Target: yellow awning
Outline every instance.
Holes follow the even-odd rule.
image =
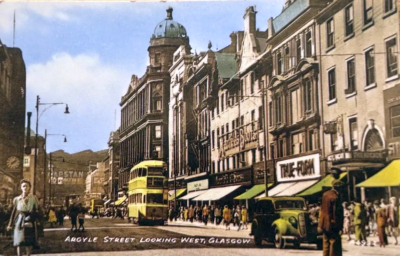
[[[186,188],[182,188],[184,189],[177,189],[176,192],[176,196],[177,198],[183,194],[186,190]],[[168,198],[169,202],[170,201],[175,199],[175,192],[173,189],[171,194]]]
[[[400,160],[394,160],[394,161],[390,163],[390,164],[380,171],[368,179],[356,185],[356,187],[387,187],[400,186]]]
[[[332,175],[331,173],[330,175],[328,175],[318,182],[309,188],[302,192],[296,195],[297,196],[308,196],[313,195],[322,191],[324,187],[332,187],[332,184],[335,179]],[[344,178],[347,174],[347,172],[343,172],[342,174],[341,172],[339,179],[340,179]]]
[[[253,187],[242,194],[234,198],[236,200],[242,200],[251,199],[265,191],[265,184],[254,185]],[[268,187],[270,187],[274,184],[269,182]]]
[[[122,197],[115,202],[115,206],[118,206],[122,204],[127,198],[128,197],[124,196]]]

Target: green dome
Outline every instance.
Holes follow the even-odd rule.
[[[167,18],[156,25],[152,38],[183,38],[187,37],[186,29],[179,23],[174,21],[172,17],[172,13],[173,9],[171,7],[167,9]]]

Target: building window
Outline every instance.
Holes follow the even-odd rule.
[[[278,95],[280,96],[277,96],[275,103],[276,103],[275,108],[275,118],[276,122],[274,123],[279,124],[282,122],[282,96]]]
[[[156,125],[155,128],[155,137],[156,139],[160,139],[161,137],[161,125]]]
[[[243,78],[240,82],[240,97],[242,101],[244,97],[244,83]]]
[[[395,4],[394,0],[384,0],[385,2],[385,13],[389,12],[393,10],[394,10]]]
[[[303,152],[303,137],[301,133],[297,134],[292,135],[292,154],[299,154]]]
[[[387,41],[386,40],[386,44],[387,64],[387,76],[390,77],[394,76],[398,74],[397,69],[397,50],[396,38],[394,38]]]
[[[301,40],[300,38],[296,40],[296,54],[297,62],[299,62],[302,58],[302,51]]]
[[[215,173],[215,161],[212,161],[212,173]]]
[[[212,140],[211,138],[212,144],[212,149],[216,148],[215,147],[215,132],[213,129],[212,134]]]
[[[226,159],[222,160],[222,171],[226,171],[225,166],[225,160]]]
[[[230,170],[230,158],[226,158],[226,162],[227,170]]]
[[[240,119],[241,124],[239,125],[243,126],[244,124],[244,115],[242,115]]]
[[[290,50],[288,46],[287,45],[284,49],[285,53],[284,60],[284,70],[289,70],[291,68],[290,65]]]
[[[232,161],[233,169],[236,169],[236,157],[234,154],[232,157]]]
[[[275,145],[274,144],[270,144],[270,150],[269,151],[270,159],[275,159],[276,158],[275,151]]]
[[[372,22],[373,22],[373,0],[363,0],[364,16],[364,25],[366,25]]]
[[[251,74],[251,80],[250,89],[250,93],[253,94],[254,92],[255,78],[255,74],[253,71]]]
[[[338,148],[338,137],[337,132],[330,134],[331,146],[331,151],[333,152],[337,150]]]
[[[153,98],[154,106],[153,104],[153,109],[155,112],[159,112],[162,111],[162,97],[160,96],[156,96]]]
[[[347,61],[347,89],[345,90],[345,94],[350,94],[355,92],[356,91],[355,68],[355,60],[354,58],[352,59]]]
[[[220,132],[218,127],[217,130],[217,139],[216,137],[217,141],[217,148],[220,148],[220,137],[219,139],[220,135]]]
[[[254,131],[255,129],[255,110],[252,110],[251,113],[251,130]]]
[[[306,57],[311,57],[312,55],[312,36],[311,31],[308,31],[306,34]]]
[[[261,105],[258,109],[259,117],[259,122],[258,129],[263,129],[264,123],[264,115],[263,108]]]
[[[154,149],[154,154],[155,158],[160,158],[161,156],[161,146],[155,146]]]
[[[315,142],[315,135],[314,130],[309,130],[308,135],[309,135],[308,137],[309,141],[308,146],[309,147],[308,150],[310,151],[314,150],[315,146],[314,148]]]
[[[219,115],[219,103],[220,105],[219,100],[219,96],[216,100],[216,114]]]
[[[334,44],[334,21],[332,17],[331,19],[327,21],[327,46],[328,48],[333,46]]]
[[[268,116],[269,120],[269,125],[272,125],[273,123],[273,116],[272,107],[273,103],[271,102],[269,102],[268,104],[269,118]]]
[[[260,90],[264,88],[264,80],[259,80],[258,87],[259,91]]]
[[[400,105],[398,105],[390,108],[390,118],[392,135],[393,139],[395,137],[400,137]]]
[[[358,148],[358,132],[357,123],[357,119],[356,117],[354,118],[349,119],[350,138],[350,144],[351,150],[357,150]]]
[[[161,61],[161,54],[159,53],[155,53],[155,65],[159,65]]]
[[[256,163],[256,149],[252,149],[251,151],[252,157],[252,164]]]
[[[235,120],[232,120],[231,126],[232,128],[232,133],[235,129]]]
[[[375,83],[374,63],[374,50],[373,48],[365,52],[366,73],[366,80],[367,86],[372,84]]]
[[[351,35],[354,31],[354,26],[353,9],[353,5],[349,5],[351,6],[346,7],[345,12],[345,28],[346,36],[347,36]]]
[[[224,138],[225,130],[224,132],[224,127],[222,124],[221,129],[221,135],[222,145],[224,142]]]
[[[308,80],[306,80],[304,88],[304,96],[305,112],[308,112],[312,110],[312,93],[311,82],[308,78]]]
[[[225,111],[224,110],[224,102],[225,104],[224,98],[224,94],[221,94],[221,101],[220,99],[221,107],[221,112]]]
[[[226,123],[226,140],[230,139],[229,138],[229,125],[230,124]]]
[[[279,140],[279,153],[278,157],[283,157],[284,155],[284,140]]]
[[[334,68],[328,71],[328,75],[329,93],[329,101],[336,99],[336,83],[335,70]]]
[[[293,124],[297,123],[300,119],[301,105],[300,94],[298,89],[297,89],[290,92],[290,100],[291,106],[290,104],[291,110],[290,108],[291,114],[290,112],[291,116],[292,124]]]
[[[282,70],[283,72],[282,67],[283,63],[282,62],[282,56],[281,52],[278,52],[277,55],[277,67],[278,75],[282,74]]]
[[[220,162],[222,161],[219,160],[217,164],[217,166],[218,174],[221,170],[221,166]]]

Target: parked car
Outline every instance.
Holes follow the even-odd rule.
[[[265,197],[256,202],[254,217],[251,228],[251,233],[254,237],[255,245],[260,246],[263,240],[274,243],[277,248],[284,248],[287,242],[292,243],[296,249],[299,247],[301,243],[313,243],[317,244],[318,249],[322,249],[322,240],[317,231],[317,223],[313,223],[306,208],[306,204],[304,199],[300,197]]]

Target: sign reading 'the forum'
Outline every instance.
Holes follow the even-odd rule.
[[[314,154],[277,162],[277,182],[292,181],[305,180],[312,179],[320,177],[320,167],[319,154]]]

